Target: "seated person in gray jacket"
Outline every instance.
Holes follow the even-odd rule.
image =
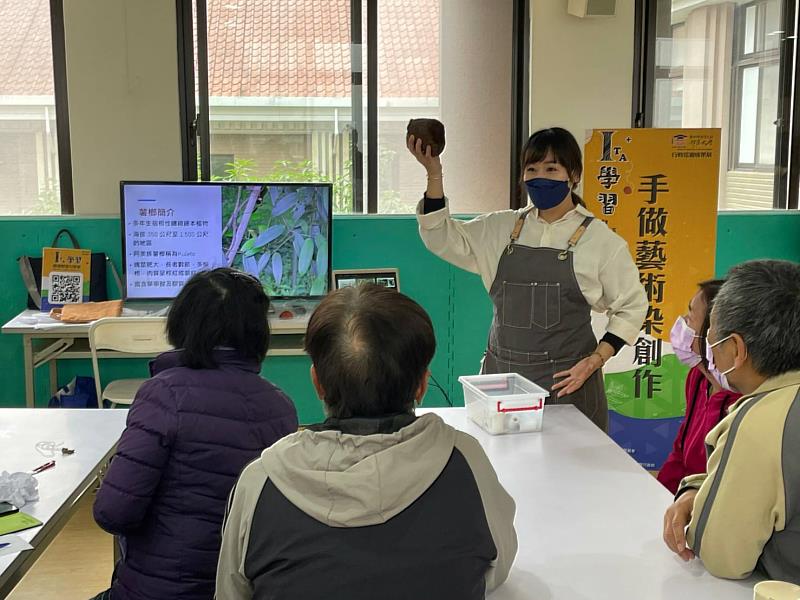
[[[414,410],[425,394],[436,343],[431,319],[415,301],[395,291],[370,284],[336,291],[325,298],[310,319],[305,344],[312,361],[311,377],[328,419],[277,442],[244,469],[232,493],[224,525],[216,586],[217,600],[302,598],[306,600],[345,598],[355,600],[426,598],[469,600],[482,598],[506,579],[517,550],[513,500],[503,488],[482,448],[474,438],[449,426],[433,413],[416,417]]]

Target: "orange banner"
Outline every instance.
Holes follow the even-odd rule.
[[[621,129],[617,130],[594,130],[585,147],[584,194],[589,208],[627,241],[650,299],[651,313],[644,329],[646,333],[664,341],[669,341],[669,330],[678,315],[685,314],[688,301],[696,291],[697,283],[713,276],[714,266],[719,168],[719,129]]]
[[[589,209],[626,240],[648,297],[649,311],[636,346],[626,348],[606,366],[606,384],[611,412],[611,435],[647,468],[658,468],[668,450],[685,406],[683,386],[686,369],[675,357],[669,342],[671,328],[677,317],[684,314],[699,282],[712,278],[714,270],[720,151],[720,131],[716,129],[600,129],[589,132],[585,146],[584,198]]]

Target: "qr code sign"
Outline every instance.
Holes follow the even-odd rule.
[[[82,273],[60,273],[50,272],[50,284],[48,292],[48,300],[50,304],[61,304],[80,303],[82,300],[83,286],[83,277]]]

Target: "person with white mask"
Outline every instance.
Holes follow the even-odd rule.
[[[687,313],[677,319],[670,333],[671,344],[676,357],[689,368],[685,385],[686,411],[671,452],[659,471],[658,479],[670,492],[675,493],[681,480],[689,475],[706,472],[706,456],[705,437],[727,414],[729,407],[742,395],[722,388],[712,362],[706,356],[706,340],[710,324],[710,312],[723,280],[709,280],[698,284],[698,290],[689,303]]]
[[[800,264],[787,261],[762,260],[743,263],[731,269],[713,304],[707,343],[724,384],[744,394],[706,438],[709,454],[707,474],[689,475],[680,484],[674,504],[664,513],[663,538],[668,547],[686,561],[697,555],[712,575],[733,579],[744,579],[757,569],[770,578],[800,584],[800,444]]]

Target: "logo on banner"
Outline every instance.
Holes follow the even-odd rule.
[[[672,143],[673,147],[685,147],[687,143],[688,136],[684,134],[677,134],[672,137]]]

